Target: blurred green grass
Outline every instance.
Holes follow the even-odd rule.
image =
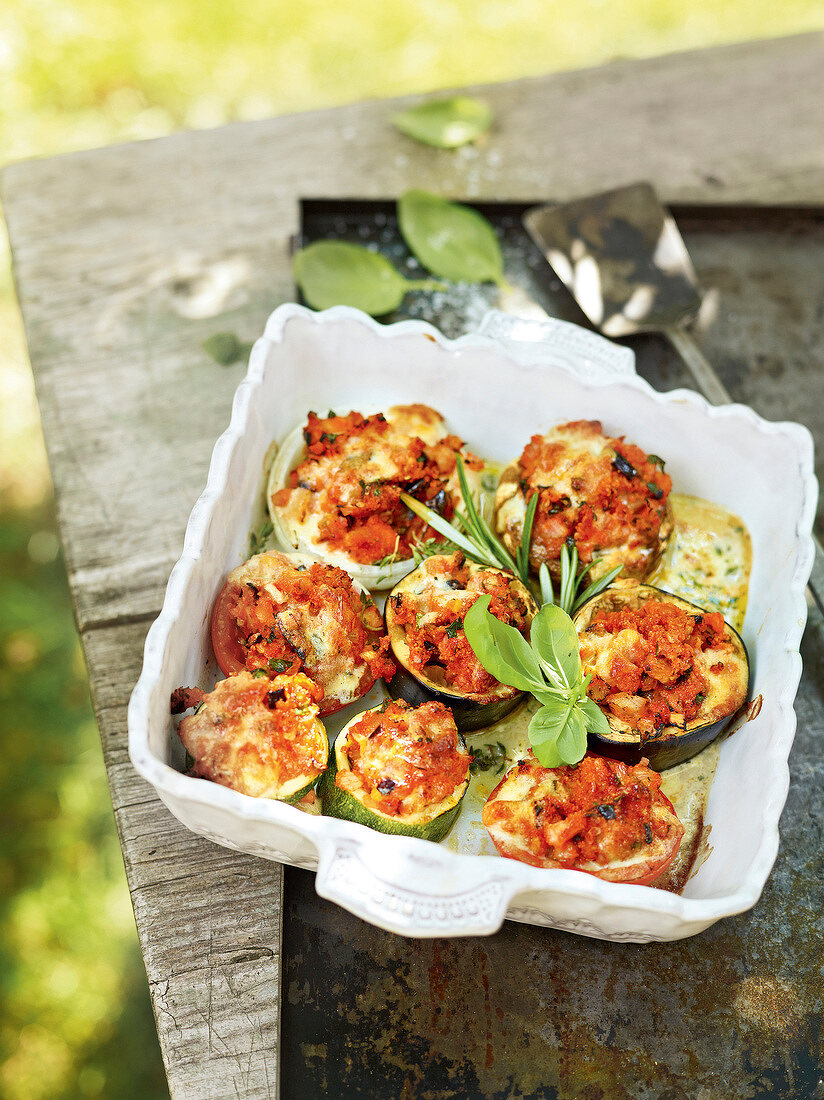
[[[716,0],[578,0],[398,0],[382,6],[369,2],[247,0],[241,9],[186,0],[13,0],[0,11],[0,147],[4,161],[77,149],[360,99],[500,80],[728,42],[819,29],[824,25],[822,0],[736,0],[720,5]],[[0,239],[0,799],[3,842],[0,858],[0,1094],[12,1100],[70,1097],[148,1098],[166,1092],[87,688],[55,531],[50,485],[6,247]]]

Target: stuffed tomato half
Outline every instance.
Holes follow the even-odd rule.
[[[609,881],[650,885],[673,861],[685,832],[669,800],[660,791],[660,776],[643,762],[633,766],[587,753],[578,764],[547,769],[533,760],[519,760],[490,795],[481,818],[500,854],[536,867],[578,870]]]
[[[338,736],[329,766],[319,781],[318,792],[324,814],[361,823],[383,833],[406,835],[439,842],[453,825],[468,786],[471,757],[463,745],[450,711],[440,703],[430,702],[414,709],[402,701],[392,701],[367,711],[351,721]]]
[[[194,714],[185,716],[177,727],[180,739],[193,760],[192,774],[251,796],[295,803],[308,794],[327,765],[329,753],[328,737],[319,717],[320,689],[304,674],[276,676],[272,679],[245,671],[217,683],[212,691],[205,694]]]
[[[280,544],[341,567],[371,590],[388,588],[413,568],[412,547],[436,534],[401,501],[401,493],[408,494],[450,521],[460,496],[457,468],[457,455],[462,454],[468,482],[475,498],[480,497],[480,461],[464,450],[462,440],[450,433],[440,413],[422,404],[390,407],[386,412],[367,416],[355,411],[340,416],[331,411],[325,418],[310,412],[308,420],[285,440],[271,469],[267,493],[270,514]]]
[[[320,714],[327,715],[363,696],[379,678],[392,676],[395,665],[387,656],[388,644],[380,614],[369,594],[340,568],[319,563],[306,556],[262,552],[231,572],[215,603],[211,625],[212,644],[218,664],[226,675],[261,669],[271,674],[303,671],[321,687]]]
[[[527,637],[537,606],[527,588],[514,576],[466,560],[461,552],[449,556],[437,555],[429,558],[397,584],[387,599],[385,617],[390,646],[399,668],[388,687],[391,695],[415,705],[433,699],[451,708],[458,730],[471,731],[487,727],[505,716],[521,701],[524,693],[495,679],[479,662],[467,640],[462,626],[465,615],[481,595],[490,595],[489,612]]]
[[[659,771],[690,758],[717,737],[748,698],[749,664],[745,643],[719,612],[710,612],[653,586],[617,583],[592,599],[575,616],[584,673],[591,676],[588,693],[606,715],[610,730],[609,735],[590,734],[591,749],[633,763],[643,756]]]

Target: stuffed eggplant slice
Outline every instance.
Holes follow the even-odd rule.
[[[669,800],[660,791],[660,776],[649,768],[645,759],[633,767],[589,753],[576,765],[545,769],[533,760],[520,760],[493,791],[483,809],[482,820],[500,854],[542,868],[575,869],[609,881],[649,885],[671,864],[685,832]]]
[[[262,669],[272,673],[304,671],[324,691],[320,704],[320,715],[330,714],[365,694],[378,679],[392,676],[395,665],[387,656],[388,640],[384,634],[382,617],[368,593],[339,568],[317,562],[305,556],[263,552],[231,572],[216,601],[211,622],[212,645],[219,665],[225,675]]]
[[[194,761],[193,774],[251,796],[296,803],[309,793],[328,764],[329,749],[327,735],[318,715],[321,690],[304,674],[278,676],[273,679],[244,671],[218,683],[204,698],[195,713],[184,717],[177,728],[180,739]]]
[[[588,692],[604,712],[610,727],[610,737],[589,734],[591,749],[632,763],[645,756],[656,770],[663,770],[692,756],[718,736],[747,699],[749,679],[748,655],[742,639],[719,612],[707,612],[685,600],[647,585],[617,584],[589,601],[575,616],[584,673],[592,676]]]
[[[468,786],[470,755],[463,745],[449,709],[434,701],[414,709],[401,700],[389,702],[367,711],[351,721],[338,736],[328,768],[317,786],[324,814],[355,821],[384,833],[408,835],[433,841],[441,840],[453,825]]]
[[[534,494],[538,496],[530,543],[530,566],[536,573],[545,562],[555,580],[560,577],[560,554],[564,544],[575,543],[581,564],[591,566],[592,580],[621,564],[624,577],[642,580],[653,568],[673,528],[668,502],[672,479],[663,470],[663,461],[622,438],[605,437],[600,421],[581,421],[559,425],[545,435],[533,435],[518,460],[503,472],[495,498],[495,525],[509,551],[514,554],[521,540],[527,507]]]
[[[490,613],[527,636],[537,607],[527,588],[513,576],[466,560],[460,551],[450,556],[437,555],[429,558],[396,585],[387,599],[385,617],[393,656],[399,668],[388,687],[391,695],[415,705],[433,699],[451,708],[458,730],[470,731],[488,727],[519,705],[524,693],[495,679],[478,661],[463,632],[463,617],[482,594],[490,594]]]
[[[269,509],[277,536],[284,548],[294,548],[345,569],[370,589],[388,588],[413,568],[412,547],[436,534],[399,499],[406,492],[450,521],[460,494],[456,464],[461,453],[472,493],[479,498],[481,461],[463,450],[462,440],[449,432],[442,416],[427,406],[417,404],[390,408],[384,413],[366,416],[358,412],[320,417],[311,412],[306,423],[286,439],[270,473],[268,492]]]

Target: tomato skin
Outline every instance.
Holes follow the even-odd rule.
[[[227,677],[260,669],[271,675],[303,672],[317,681],[324,695],[319,708],[322,717],[334,713],[366,693],[382,677],[391,678],[396,665],[386,654],[389,639],[384,636],[382,620],[370,597],[344,571],[294,555],[269,553],[257,555],[231,574],[215,600],[211,621],[211,641],[218,665]],[[324,658],[311,639],[316,627],[331,641],[326,651],[334,650],[334,658]],[[270,582],[282,593],[276,599],[266,587]]]
[[[666,870],[677,854],[684,832],[670,801],[659,791],[660,777],[649,769],[645,761],[633,767],[587,753],[581,764],[544,770],[535,760],[520,760],[496,787],[483,809],[483,822],[500,854],[536,867],[577,870],[608,881],[650,886]]]
[[[211,638],[213,650],[219,667],[227,678],[237,674],[246,669],[245,652],[237,637],[237,628],[230,609],[231,601],[237,591],[237,586],[227,582],[221,590],[215,602],[211,622]]]

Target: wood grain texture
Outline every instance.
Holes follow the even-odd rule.
[[[114,807],[172,1096],[277,1096],[281,867],[217,848],[183,830],[131,769],[126,750],[125,705],[140,668],[144,633],[161,604],[167,576],[181,549],[186,518],[204,483],[213,441],[228,423],[231,397],[245,367],[218,368],[201,350],[202,339],[221,329],[254,339],[273,307],[293,296],[287,246],[297,226],[299,197],[393,197],[412,185],[466,198],[522,201],[567,198],[641,178],[652,179],[666,202],[815,204],[824,193],[824,34],[667,57],[472,89],[491,103],[496,125],[483,144],[454,152],[419,147],[392,129],[388,118],[404,101],[373,102],[9,166],[0,178],[21,301],[58,501],[59,516],[78,622],[85,648]]]
[[[147,621],[84,631],[83,639],[113,805],[145,963],[160,1042],[173,1098],[264,1097],[278,1096],[281,914],[283,867],[225,849],[192,834],[174,819],[148,784],[136,775],[128,758],[125,708],[131,688],[139,673]]]

